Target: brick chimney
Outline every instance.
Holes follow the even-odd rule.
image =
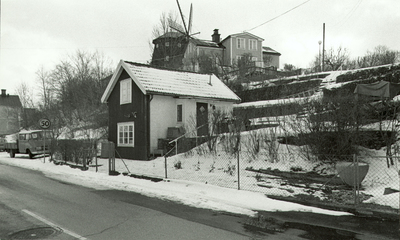
[[[6,96],[6,89],[1,89],[1,96],[4,97]]]
[[[218,33],[219,29],[214,29],[214,32],[212,36],[212,42],[219,43],[220,41],[220,34]]]

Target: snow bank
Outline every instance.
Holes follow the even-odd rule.
[[[59,180],[101,190],[104,189],[115,189],[136,192],[148,196],[178,202],[195,207],[211,209],[217,211],[221,211],[252,216],[256,215],[258,211],[300,211],[339,216],[344,215],[351,215],[347,212],[333,211],[270,199],[262,193],[231,189],[219,187],[208,184],[195,182],[184,180],[166,180],[159,182],[154,182],[146,180],[133,178],[121,175],[119,176],[110,176],[103,172],[83,171],[71,168],[65,165],[61,166],[48,162],[48,157],[44,164],[43,158],[39,158],[31,160],[23,157],[10,158],[4,153],[0,153],[0,163],[5,164],[12,165],[29,169],[41,171],[47,176]]]

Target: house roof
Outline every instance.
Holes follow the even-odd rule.
[[[157,39],[168,38],[176,38],[183,37],[185,36],[181,33],[177,32],[170,31],[172,32],[167,32],[164,34],[160,36],[153,40],[154,41],[159,40]]]
[[[276,55],[280,55],[282,54],[273,49],[269,47],[264,47],[263,45],[262,50],[263,48],[263,53],[267,53]]]
[[[189,40],[198,46],[201,46],[210,47],[218,48],[222,47],[217,43],[212,41],[207,40],[203,40],[194,38],[192,38]]]
[[[126,71],[130,77],[144,94],[166,95],[186,97],[211,99],[234,102],[240,102],[240,98],[222,82],[219,78],[214,75],[204,74],[173,70],[161,69],[147,65],[121,60],[118,65],[101,99],[102,103],[106,103],[122,72],[122,69]]]
[[[2,95],[0,95],[0,106],[3,106],[15,108],[22,108],[22,104],[21,103],[18,95],[8,95],[8,94],[4,96]]]
[[[229,35],[224,39],[220,42],[223,42],[231,37],[238,37],[242,36],[246,35],[244,36],[248,36],[258,39],[256,40],[264,41],[264,39],[257,36],[248,32],[241,32],[243,33],[238,33]]]

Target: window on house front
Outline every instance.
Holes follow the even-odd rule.
[[[182,109],[182,104],[178,104],[180,105],[177,105],[177,122],[182,122],[183,116],[183,111],[182,113],[183,107]]]
[[[131,100],[132,82],[132,80],[130,79],[120,80],[120,104],[125,104],[133,102]]]
[[[249,49],[252,50],[257,50],[257,40],[253,39],[250,39],[249,42]]]
[[[245,49],[245,39],[241,38],[237,38],[237,48],[240,49]]]
[[[250,59],[254,62],[255,62],[259,59],[257,57],[253,57]]]
[[[118,123],[117,125],[118,131],[118,146],[121,146],[134,147],[134,122],[126,122],[122,123]]]

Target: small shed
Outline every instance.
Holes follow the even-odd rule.
[[[187,132],[191,132],[196,136],[206,135],[209,128],[200,126],[207,126],[208,120],[208,114],[216,109],[222,109],[226,111],[232,111],[234,103],[240,102],[240,98],[223,83],[219,78],[214,75],[156,68],[152,66],[121,60],[111,78],[101,99],[102,103],[107,103],[109,111],[109,140],[115,143],[117,155],[127,159],[146,160],[159,150],[159,140],[182,134],[183,128]]]

